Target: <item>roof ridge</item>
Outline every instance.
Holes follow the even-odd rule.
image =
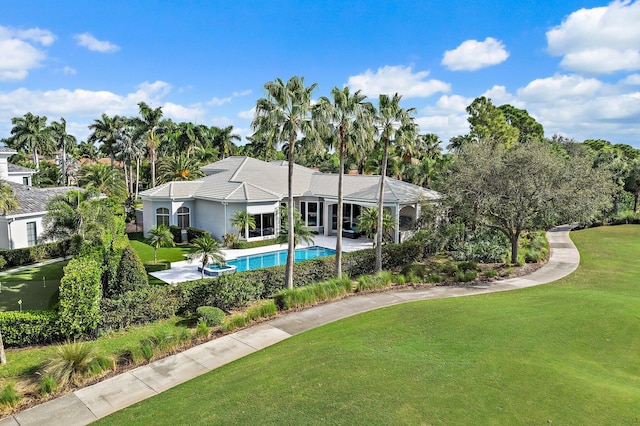
[[[389,179],[392,179],[396,181],[403,182],[393,178],[388,177],[390,176],[385,176],[385,179],[388,181],[384,183],[388,184],[386,186],[393,195],[395,196],[396,200],[399,200],[400,198],[396,192],[391,184],[392,182],[389,181]]]
[[[250,182],[243,182],[246,183],[248,185],[250,185],[258,189],[273,195],[276,196],[280,197],[284,195],[285,194],[280,194],[262,187],[258,185],[254,184]]]
[[[235,183],[235,179],[237,175],[238,175],[245,164],[248,161],[249,157],[247,156],[246,155],[240,164],[236,169],[232,176],[229,178],[229,182],[234,181]]]

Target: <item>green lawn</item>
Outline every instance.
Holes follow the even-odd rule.
[[[173,262],[185,260],[185,254],[190,254],[193,250],[192,246],[188,245],[178,245],[174,247],[162,247],[157,250],[157,259],[159,260],[164,259]],[[130,237],[130,244],[138,254],[143,262],[154,261],[153,247],[145,243],[140,239],[134,239]]]
[[[19,310],[18,300],[22,300],[22,310],[45,310],[57,302],[57,292],[64,267],[69,262],[63,261],[46,265],[4,275],[0,275],[1,290],[0,297],[0,311],[15,311]]]
[[[417,302],[366,313],[307,332],[232,363],[101,420],[102,424],[324,424],[546,424],[637,424],[640,414],[640,225],[590,229],[571,233],[582,254],[581,267],[572,275],[555,283],[523,290],[470,297]]]

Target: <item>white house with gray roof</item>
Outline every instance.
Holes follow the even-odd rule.
[[[145,234],[153,227],[159,225],[175,225],[185,229],[190,226],[207,230],[216,238],[220,239],[227,233],[238,233],[237,229],[230,225],[231,216],[240,209],[254,216],[257,228],[243,232],[248,241],[276,238],[280,227],[279,209],[282,203],[286,202],[288,190],[288,169],[286,161],[266,162],[249,157],[229,157],[200,169],[207,175],[196,181],[177,181],[164,184],[140,193],[143,203],[143,218]],[[293,183],[294,202],[306,225],[319,234],[335,235],[337,228],[337,207],[338,175],[324,173],[295,164]],[[407,231],[419,213],[420,201],[439,199],[439,194],[434,191],[387,177],[385,183],[384,206],[395,219],[395,239],[399,242],[403,231]],[[354,229],[362,208],[377,206],[379,192],[380,176],[372,175],[344,175],[344,209],[342,221],[346,229]]]
[[[72,187],[41,188],[31,187],[31,181],[34,170],[8,163],[8,159],[11,155],[16,154],[15,150],[5,147],[0,147],[0,178],[11,186],[18,204],[18,209],[14,212],[0,217],[0,249],[16,249],[36,245],[40,235],[44,232],[43,219],[46,213],[46,206],[49,199],[55,195],[63,194],[69,191]]]

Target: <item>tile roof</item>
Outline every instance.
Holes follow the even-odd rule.
[[[36,170],[30,168],[17,165],[11,163],[7,163],[9,173],[29,173],[33,174],[36,173]]]
[[[188,182],[172,182],[141,192],[141,196],[150,198],[169,197],[174,198],[189,197],[222,201],[276,201],[288,196],[288,163],[284,161],[265,162],[251,157],[229,157],[201,168],[206,176],[198,181]],[[294,165],[293,193],[297,197],[307,195],[337,198],[338,175],[322,173],[300,165]],[[372,202],[378,199],[380,176],[374,175],[344,175],[344,197],[351,200]],[[415,185],[387,177],[385,181],[385,200],[392,202],[409,203],[422,199],[439,199],[439,193]]]
[[[7,216],[42,212],[46,212],[46,205],[50,198],[56,195],[64,194],[70,190],[80,188],[74,187],[66,187],[40,188],[24,185],[12,182],[4,182],[12,187],[16,198],[18,202],[18,210]]]

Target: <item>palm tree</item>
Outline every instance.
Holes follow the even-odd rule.
[[[43,239],[59,239],[68,238],[77,234],[82,236],[82,230],[84,218],[83,210],[80,208],[82,203],[92,198],[93,193],[77,190],[71,190],[64,194],[57,195],[49,199],[47,203],[47,212],[43,220],[44,230]]]
[[[301,214],[294,206],[294,243],[294,247],[298,245],[301,240],[310,246],[314,243],[314,239],[315,235],[311,229],[305,225],[304,221],[302,219]],[[284,223],[280,230],[278,241],[282,243],[288,241],[289,235],[290,235],[288,225]],[[281,217],[286,217],[288,208],[283,206],[281,209]]]
[[[367,238],[373,238],[377,235],[378,223],[378,208],[374,207],[363,209],[361,213],[358,217],[358,224],[357,229],[364,233]],[[382,220],[383,218],[383,233],[388,240],[392,237],[390,232],[394,227],[395,223],[391,215],[387,210],[383,210]],[[374,240],[374,246],[378,247],[376,240]]]
[[[161,132],[161,121],[163,114],[162,107],[152,108],[144,102],[138,103],[139,111],[141,117],[134,120],[135,124],[138,128],[138,130],[143,136],[146,141],[151,167],[151,186],[156,187],[156,153],[160,139],[159,133]]]
[[[238,210],[234,212],[231,218],[231,226],[239,229],[238,236],[240,237],[244,237],[247,229],[255,229],[256,225],[254,216],[249,214],[246,210]]]
[[[178,155],[161,159],[158,166],[159,178],[160,183],[163,183],[173,181],[189,181],[197,179],[204,176],[204,173],[199,169],[200,164],[196,158],[190,157],[183,153]]]
[[[345,157],[348,151],[353,151],[356,146],[363,146],[368,141],[372,141],[368,136],[373,107],[370,103],[362,103],[366,96],[362,95],[359,90],[351,95],[348,86],[341,90],[335,86],[331,92],[333,101],[326,97],[321,97],[313,112],[314,118],[318,127],[318,132],[329,140],[338,153],[339,159],[339,170],[337,216],[336,263],[335,270],[338,277],[342,277],[342,237],[343,193],[344,167]]]
[[[126,198],[127,190],[121,170],[117,169],[106,164],[98,163],[94,165],[84,165],[80,171],[80,176],[78,184],[82,187],[95,191],[99,193],[103,193],[110,197],[122,199]]]
[[[104,152],[110,157],[112,167],[114,166],[115,160],[115,147],[117,134],[124,124],[124,118],[117,115],[110,117],[103,113],[100,119],[95,119],[93,124],[88,125],[89,129],[93,130],[87,141],[92,144],[99,142],[102,144],[100,148]]]
[[[386,173],[388,157],[388,149],[391,144],[403,145],[408,141],[413,141],[417,133],[417,126],[411,114],[415,112],[415,108],[405,109],[399,105],[401,96],[396,93],[393,97],[383,94],[379,96],[378,110],[374,119],[383,153],[379,191],[378,210],[383,212],[384,200],[384,185],[386,177]],[[382,232],[376,232],[376,260],[375,271],[382,271]],[[379,215],[377,230],[383,229],[383,215]]]
[[[96,161],[99,157],[99,152],[97,148],[94,143],[86,141],[87,142],[82,142],[77,146],[76,153],[76,158],[84,158]]]
[[[0,180],[0,213],[4,216],[18,209],[18,203],[16,199],[12,188],[7,184],[4,181]],[[0,364],[6,364],[7,362],[2,338],[2,334],[0,330]]]
[[[139,187],[140,165],[144,155],[145,141],[136,134],[130,120],[128,123],[124,123],[122,127],[116,134],[113,149],[118,159],[124,162],[125,179],[125,183],[128,189],[130,197],[137,199]],[[133,164],[136,168],[135,177],[134,179]]]
[[[219,242],[207,234],[193,240],[192,243],[195,249],[196,250],[189,254],[189,262],[199,258],[201,265],[201,278],[204,278],[204,270],[207,265],[213,263],[222,266],[226,264],[225,258],[221,251],[221,248]]]
[[[34,115],[29,112],[22,117],[16,117],[12,119],[13,127],[11,131],[11,137],[9,140],[11,147],[17,150],[26,150],[32,152],[35,169],[39,171],[39,161],[38,152],[45,154],[50,154],[53,150],[55,143],[53,135],[50,129],[47,125],[47,117]]]
[[[61,168],[62,186],[67,186],[68,183],[66,157],[67,157],[67,150],[69,147],[74,148],[77,142],[76,137],[67,133],[66,128],[66,120],[61,117],[59,122],[56,121],[52,122],[50,128],[57,145],[57,148],[61,150]]]
[[[233,141],[241,141],[240,136],[231,133],[233,130],[233,126],[228,126],[224,128],[215,128],[214,145],[218,150],[221,154],[223,159],[233,154],[235,150],[236,146]]]
[[[293,175],[295,143],[300,133],[310,136],[312,132],[311,101],[311,95],[317,84],[305,87],[303,77],[294,76],[285,84],[279,77],[275,81],[267,82],[264,86],[267,92],[267,97],[259,99],[256,106],[255,117],[251,125],[255,132],[254,136],[259,140],[265,138],[275,144],[288,142],[290,147],[288,158],[288,206],[293,206]],[[295,245],[294,240],[294,231],[288,234],[288,250],[285,277],[285,283],[288,289],[293,289],[293,269]],[[295,231],[293,209],[289,209],[288,214],[288,228]]]
[[[148,236],[145,242],[150,245],[154,248],[154,263],[157,263],[157,249],[161,247],[171,247],[175,245],[173,239],[173,235],[169,229],[169,228],[163,225],[158,225],[149,230]]]

